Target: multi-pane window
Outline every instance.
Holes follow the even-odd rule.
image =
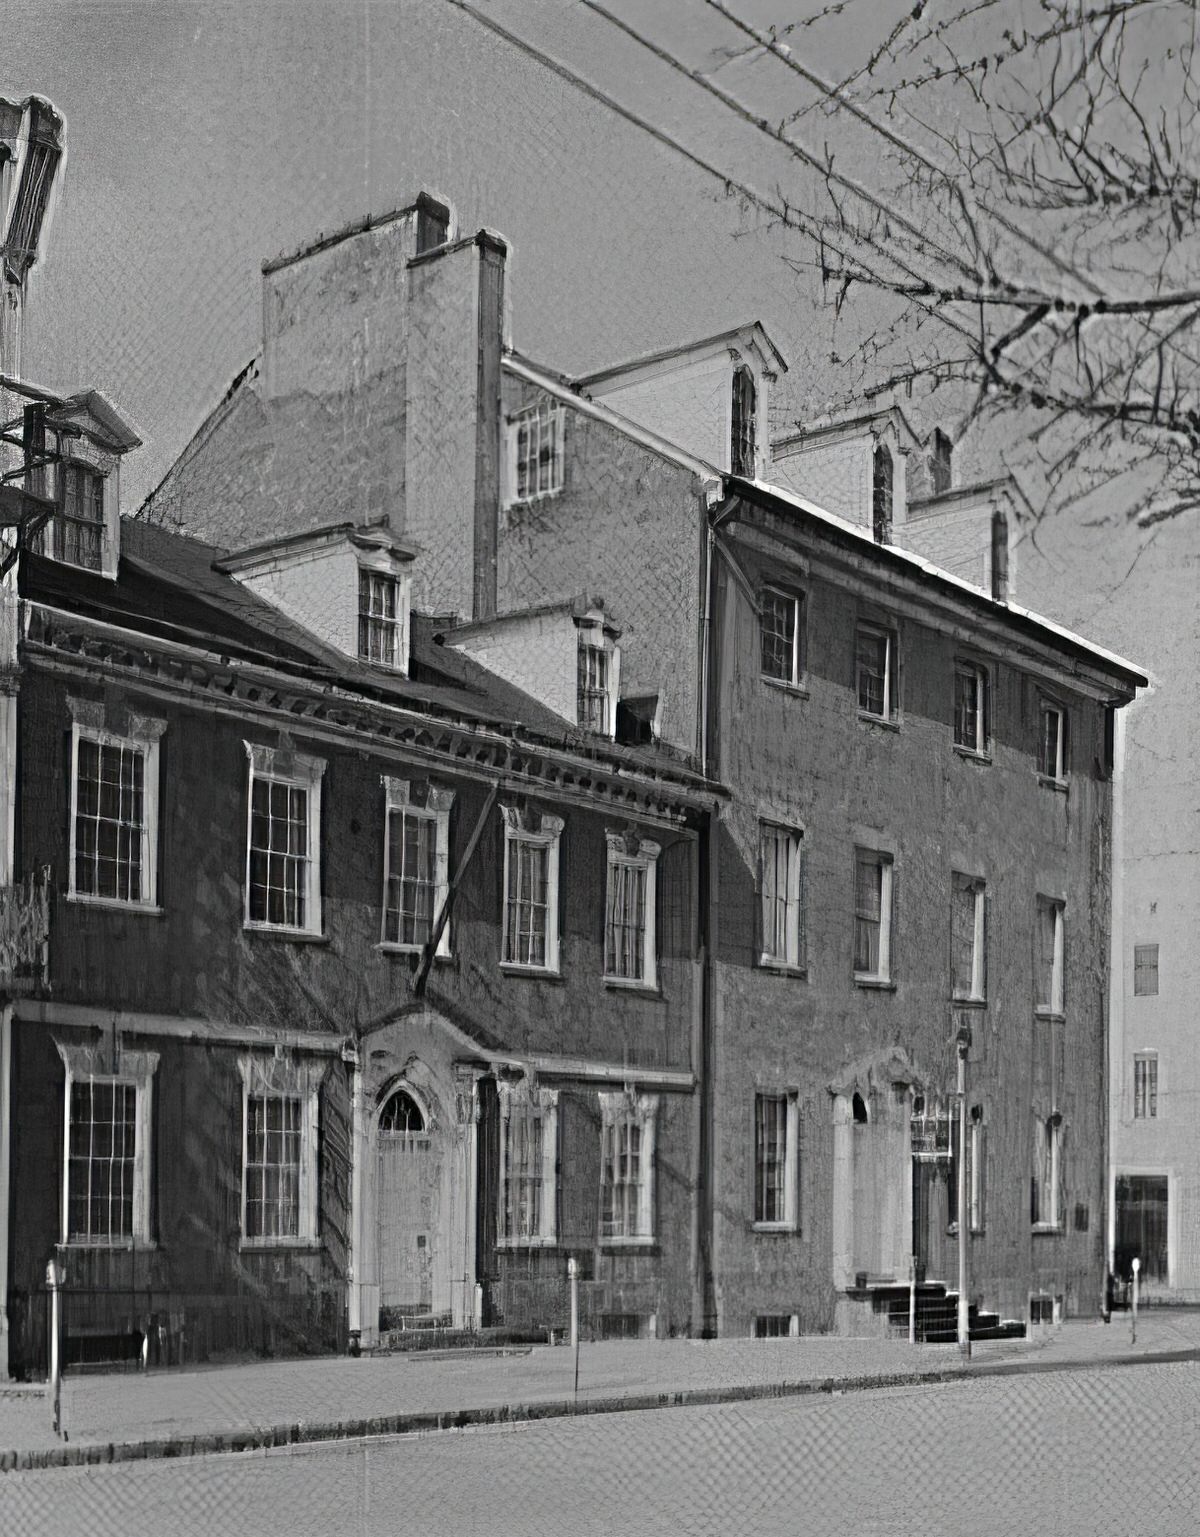
[[[400,577],[360,566],[359,584],[358,654],[363,659],[388,667],[404,670],[407,660],[405,652],[406,608]]]
[[[601,1113],[601,1238],[607,1241],[648,1241],[654,1236],[654,1215],[653,1192],[656,1097],[602,1092],[599,1097]]]
[[[1158,1058],[1156,1052],[1139,1052],[1134,1056],[1134,1117],[1138,1119],[1157,1118],[1158,1088]]]
[[[798,1106],[794,1094],[766,1092],[755,1094],[755,1152],[754,1223],[759,1226],[786,1229],[795,1228],[797,1220]]]
[[[243,1138],[241,1231],[243,1244],[262,1245],[315,1242],[317,1235],[317,1179],[318,1093],[324,1065],[284,1057],[260,1058],[248,1056],[238,1059],[242,1082],[242,1126]]]
[[[856,680],[858,707],[862,713],[884,719],[893,719],[897,713],[897,644],[895,632],[870,625],[859,624],[856,638]]]
[[[1062,1224],[1063,1201],[1061,1189],[1061,1119],[1056,1113],[1047,1117],[1035,1116],[1034,1127],[1033,1169],[1031,1183],[1031,1221],[1035,1226],[1058,1227]]]
[[[75,724],[72,735],[72,793],[70,891],[72,897],[153,906],[156,894],[158,741],[161,723],[146,723],[152,730],[147,739],[132,739]]]
[[[320,792],[324,763],[290,751],[246,745],[250,760],[247,854],[246,919],[248,926],[320,932],[319,858]]]
[[[874,450],[872,481],[872,527],[875,540],[881,544],[890,542],[893,510],[893,491],[894,483],[893,462],[891,454],[886,446],[880,445]]]
[[[1169,1178],[1166,1174],[1141,1176],[1118,1174],[1115,1181],[1116,1233],[1114,1268],[1117,1275],[1129,1278],[1133,1258],[1141,1259],[1141,1280],[1169,1281]]]
[[[610,980],[625,981],[651,987],[656,985],[656,944],[655,927],[657,844],[644,840],[633,845],[622,835],[608,834],[607,890],[605,936],[605,976]]]
[[[41,551],[58,560],[98,572],[104,568],[106,523],[105,506],[105,476],[89,466],[69,463],[63,469],[63,509],[52,518],[41,539]]]
[[[857,978],[886,981],[891,977],[891,917],[893,882],[893,868],[890,856],[875,851],[857,850],[855,865],[855,904],[854,971]]]
[[[760,823],[762,962],[801,967],[805,964],[803,853],[802,834],[796,830],[767,823]]]
[[[555,971],[558,966],[558,886],[559,840],[563,823],[560,819],[543,815],[536,829],[524,826],[516,808],[502,807],[505,828],[503,962],[508,965],[531,969]]]
[[[803,600],[800,595],[767,588],[761,593],[760,634],[761,673],[763,677],[793,686],[799,686],[803,675]]]
[[[448,894],[448,850],[449,816],[454,792],[427,786],[422,804],[415,803],[409,782],[385,777],[386,817],[384,891],[382,944],[419,950],[431,942]],[[437,954],[450,954],[449,924],[445,922],[439,935]]]
[[[732,382],[731,421],[731,473],[753,479],[756,472],[756,391],[752,373],[744,364],[734,370]]]
[[[500,1084],[500,1145],[499,1242],[512,1245],[553,1243],[556,1235],[557,1133],[557,1092]]]
[[[581,637],[578,646],[577,671],[577,723],[586,729],[606,734],[609,729],[609,654],[603,645],[591,644]]]
[[[1153,996],[1159,993],[1159,944],[1148,944],[1134,946],[1134,996]]]
[[[953,997],[958,1000],[983,1001],[986,996],[986,887],[982,880],[956,873],[952,876],[951,955]]]
[[[251,1240],[299,1237],[302,1103],[297,1095],[251,1094],[246,1101],[245,1194],[244,1237]]]
[[[988,674],[986,668],[972,663],[959,662],[955,668],[954,737],[955,744],[970,751],[982,754],[987,751],[989,738],[988,706],[989,702]]]
[[[1061,1014],[1064,1009],[1064,903],[1040,896],[1037,900],[1035,927],[1035,1007],[1039,1012]]]
[[[1062,707],[1043,699],[1039,707],[1038,770],[1042,777],[1058,782],[1064,781],[1066,776],[1066,714]]]
[[[131,1241],[134,1231],[134,1180],[137,1131],[137,1089],[134,1083],[108,1079],[88,1078],[69,1084],[68,1242],[101,1245]]]
[[[508,424],[509,480],[508,502],[522,502],[560,491],[563,485],[563,407],[555,403],[544,401],[513,418]]]

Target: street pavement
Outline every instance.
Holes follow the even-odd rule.
[[[668,1394],[693,1404],[837,1386],[844,1389],[958,1372],[962,1368],[956,1346],[909,1346],[905,1340],[820,1338],[588,1343],[580,1347],[577,1395],[574,1353],[567,1346],[536,1347],[523,1354],[468,1352],[433,1358],[423,1354],[274,1361],[200,1370],[67,1376],[63,1382],[62,1421],[70,1456],[115,1445],[120,1455],[177,1455],[221,1449],[222,1439],[237,1433],[251,1446],[281,1429],[280,1442],[353,1435],[370,1419],[378,1431],[424,1428],[418,1417],[479,1411],[479,1418],[618,1409],[623,1401],[653,1408],[654,1395]],[[1128,1316],[1115,1314],[1112,1322],[1072,1321],[1027,1341],[1000,1341],[975,1345],[969,1374],[1050,1372],[1189,1353],[1200,1358],[1200,1311],[1156,1309],[1142,1313],[1134,1345]],[[0,1387],[0,1468],[16,1468],[64,1445],[53,1433],[51,1404],[43,1391]]]
[[[227,1532],[265,1537],[378,1537],[401,1532],[599,1537],[603,1534],[755,1534],[866,1534],[870,1537],[1041,1537],[1145,1533],[1152,1537],[1192,1537],[1200,1525],[1200,1374],[1195,1363],[1160,1364],[1144,1353],[1134,1370],[1077,1360],[1075,1370],[1026,1372],[928,1385],[507,1425],[425,1436],[374,1437],[246,1453],[7,1473],[0,1477],[0,1532],[75,1537],[220,1537]]]

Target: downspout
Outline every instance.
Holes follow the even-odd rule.
[[[1104,1031],[1104,1067],[1107,1098],[1107,1119],[1103,1176],[1105,1193],[1107,1269],[1105,1307],[1107,1311],[1107,1276],[1114,1272],[1116,1227],[1115,1186],[1122,1068],[1125,1060],[1123,1033],[1123,966],[1124,944],[1123,876],[1126,709],[1118,708],[1113,710],[1113,757],[1111,791],[1112,828],[1110,866],[1110,945],[1106,1027]]]

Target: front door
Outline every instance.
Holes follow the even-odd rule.
[[[429,1133],[420,1109],[408,1091],[398,1088],[381,1109],[378,1134],[377,1197],[380,1310],[380,1331],[401,1327],[406,1318],[431,1312],[433,1298],[433,1246],[436,1236],[437,1170]]]
[[[928,1105],[922,1096],[915,1096],[913,1103],[911,1130],[912,1183],[912,1249],[917,1281],[945,1279],[945,1238],[951,1215],[949,1180],[952,1176],[952,1119],[938,1104]]]

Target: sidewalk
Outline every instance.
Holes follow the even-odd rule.
[[[768,1340],[621,1342],[585,1344],[580,1348],[578,1396],[574,1391],[575,1354],[567,1346],[537,1346],[522,1354],[467,1353],[278,1361],[180,1372],[67,1376],[63,1383],[62,1406],[66,1443],[52,1433],[52,1407],[44,1389],[0,1386],[0,1469],[196,1454],[372,1434],[414,1432],[579,1413],[594,1413],[866,1388],[1014,1372],[1077,1369],[1152,1360],[1200,1360],[1200,1311],[1162,1310],[1142,1313],[1134,1346],[1127,1315],[1115,1315],[1112,1323],[1073,1321],[1034,1339],[979,1343],[965,1367],[954,1345],[908,1345],[906,1341],[820,1337]]]

